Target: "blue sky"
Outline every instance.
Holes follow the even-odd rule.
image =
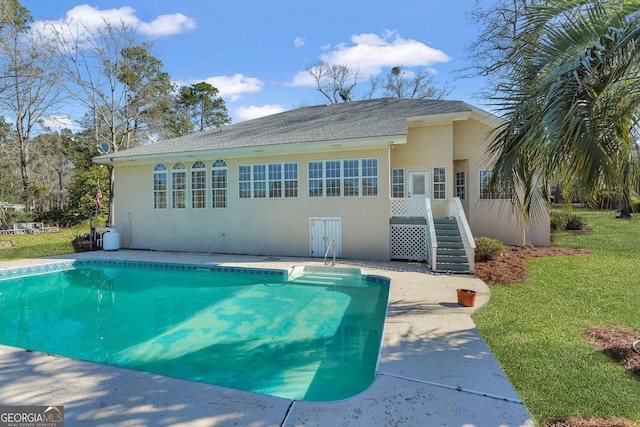
[[[164,68],[174,82],[185,85],[205,80],[219,89],[234,122],[301,106],[327,102],[311,83],[305,69],[317,60],[346,65],[359,70],[365,77],[362,88],[367,85],[369,75],[385,75],[395,64],[410,72],[420,67],[430,70],[438,83],[446,83],[454,90],[447,98],[461,100],[482,107],[482,101],[474,97],[483,82],[479,79],[459,79],[454,71],[467,65],[465,45],[477,35],[477,27],[469,21],[468,13],[474,6],[477,0],[400,0],[396,2],[373,0],[325,0],[317,2],[288,0],[186,0],[180,1],[154,0],[94,0],[89,3],[66,0],[21,0],[22,4],[31,12],[36,22],[69,18],[98,23],[105,19],[125,22],[136,27],[138,32],[154,41],[153,54],[164,62]]]

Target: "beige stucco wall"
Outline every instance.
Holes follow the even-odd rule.
[[[457,171],[466,171],[466,198],[462,202],[473,235],[493,237],[511,245],[530,243],[540,246],[546,246],[550,244],[548,216],[532,219],[525,228],[517,212],[507,202],[480,200],[479,170],[490,168],[491,162],[486,152],[490,141],[492,126],[473,118],[466,120],[460,120],[444,125],[415,127],[409,129],[407,144],[399,144],[392,150],[391,157],[392,168],[405,168],[405,180],[407,171],[425,169],[430,170],[430,185],[433,185],[432,167],[446,166],[447,182],[447,200],[455,196],[455,175]],[[445,202],[431,200],[435,218],[445,216]]]
[[[476,237],[485,236],[495,238],[509,245],[516,245],[531,244],[537,246],[550,246],[550,226],[548,214],[541,217],[531,219],[525,226],[519,214],[508,201],[476,200],[474,203],[473,216],[469,221],[472,232]]]
[[[467,200],[464,204],[465,210],[473,235],[477,237],[486,236],[498,239],[509,245],[533,244],[537,246],[550,246],[549,219],[548,214],[538,218],[533,218],[525,225],[518,210],[507,201],[497,200],[480,200],[480,193],[479,170],[491,168],[491,160],[486,151],[489,145],[491,136],[491,127],[476,120],[454,122],[454,132],[456,139],[456,143],[454,147],[454,156],[460,168],[464,166],[460,161],[464,159],[467,163]]]
[[[454,177],[454,172],[452,167],[453,151],[453,127],[450,123],[445,125],[414,127],[409,129],[406,144],[397,144],[391,152],[391,160],[392,168],[405,168],[405,181],[409,171],[429,170],[429,176],[430,194],[433,190],[433,167],[446,167],[446,177],[447,183],[446,187],[447,199],[453,197],[454,188],[452,184]],[[446,202],[431,199],[432,210],[435,217],[444,217],[446,208]]]
[[[423,124],[409,127],[406,142],[397,141],[392,149],[383,148],[346,151],[343,143],[324,148],[322,153],[302,154],[251,153],[249,158],[237,153],[225,157],[176,158],[164,163],[170,168],[175,162],[183,162],[189,167],[195,161],[202,160],[210,167],[214,160],[221,158],[228,163],[228,207],[224,209],[153,209],[153,168],[157,162],[130,164],[116,164],[115,223],[120,233],[122,247],[147,249],[285,256],[310,256],[310,217],[341,218],[342,258],[386,260],[390,259],[389,193],[389,168],[404,168],[407,186],[407,172],[428,169],[430,192],[433,192],[433,167],[446,167],[446,199],[455,197],[455,172],[466,171],[466,197],[463,204],[473,235],[494,237],[508,244],[530,243],[542,246],[549,245],[549,217],[538,219],[525,227],[510,206],[479,199],[479,170],[490,168],[490,163],[485,155],[490,126],[472,118],[427,126]],[[378,158],[379,178],[379,193],[377,197],[339,198],[308,198],[308,160],[357,159],[372,157]],[[242,164],[262,164],[297,162],[299,178],[299,197],[289,199],[238,199],[238,166]],[[435,218],[445,216],[446,202],[431,199]]]
[[[239,159],[227,157],[228,171],[228,207],[224,209],[153,209],[152,179],[155,163],[149,164],[116,167],[116,202],[115,223],[119,231],[123,247],[146,249],[267,255],[309,256],[309,217],[339,217],[342,221],[342,258],[389,259],[389,202],[387,149],[373,151],[331,152],[314,155],[256,157]],[[367,158],[378,157],[379,177],[379,195],[375,197],[345,198],[308,198],[307,161],[312,160]],[[298,162],[299,186],[299,197],[290,199],[239,199],[237,183],[238,165],[245,164],[293,162]],[[190,166],[195,160],[203,160],[209,167],[215,158],[185,158],[166,163],[169,168],[179,160]]]

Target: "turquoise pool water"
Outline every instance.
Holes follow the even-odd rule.
[[[335,269],[297,270],[290,276],[287,271],[108,261],[77,261],[56,266],[1,273],[0,279],[0,343],[17,347],[292,399],[329,401],[347,398],[365,390],[374,381],[388,298],[389,279]]]

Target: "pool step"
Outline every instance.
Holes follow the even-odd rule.
[[[289,276],[289,280],[299,283],[328,286],[343,285],[347,284],[352,286],[358,284],[362,281],[362,272],[360,269],[348,268],[324,267],[300,266],[295,266],[292,270]]]
[[[310,274],[308,275],[304,275],[294,280],[295,283],[301,283],[322,285],[331,286],[338,285],[342,283],[344,279],[348,278],[347,276],[330,274]]]

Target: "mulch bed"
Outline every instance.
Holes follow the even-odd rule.
[[[571,255],[582,255],[591,254],[592,251],[583,249],[551,246],[552,247],[538,247],[530,245],[525,245],[521,246],[507,246],[504,254],[499,260],[483,262],[475,262],[475,275],[486,283],[491,284],[512,284],[524,282],[528,276],[528,272],[525,267],[524,261],[531,258],[552,256]]]
[[[585,339],[598,350],[615,360],[636,376],[640,377],[640,353],[636,352],[632,346],[636,341],[640,341],[640,333],[631,330],[618,328],[596,327],[592,327],[587,330],[584,335]],[[636,343],[636,347],[640,352],[640,343]]]
[[[532,258],[550,256],[585,255],[591,254],[592,251],[581,249],[561,247],[537,247],[526,245],[524,246],[508,246],[500,260],[475,263],[475,275],[486,283],[492,284],[511,285],[523,282],[529,277],[523,261]],[[640,354],[633,350],[633,343],[640,339],[640,333],[624,329],[603,327],[592,327],[585,332],[584,337],[593,347],[607,355],[630,371],[634,375],[640,377]],[[545,421],[544,427],[638,427],[638,424],[619,418],[569,418],[567,419],[553,419]],[[640,343],[635,346],[640,350]]]

